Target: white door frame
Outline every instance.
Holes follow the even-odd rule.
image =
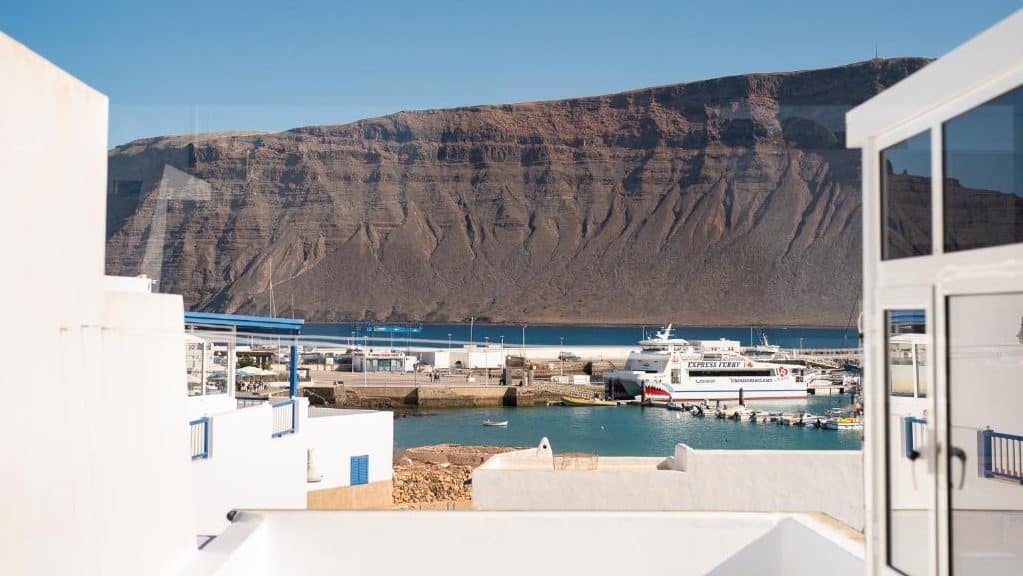
[[[949,389],[948,373],[947,298],[953,296],[1023,293],[1023,259],[1017,258],[1001,262],[973,268],[952,269],[939,282],[936,296],[937,300],[936,354],[937,376],[935,383],[936,416],[938,444],[941,449],[937,459],[937,514],[938,576],[949,576],[951,572],[950,558],[951,548],[949,517],[949,505],[951,474],[947,452],[949,433],[948,409]],[[1015,245],[1017,256],[1023,257],[1023,247]],[[977,463],[967,463],[968,467]]]

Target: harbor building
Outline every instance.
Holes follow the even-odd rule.
[[[505,367],[508,354],[513,350],[497,345],[482,345],[466,344],[456,348],[422,350],[417,353],[421,363],[430,366],[434,369],[447,370],[468,369],[466,370],[483,369],[499,370]]]
[[[332,429],[331,425],[363,417],[357,413],[317,413],[290,390],[284,407],[268,402],[242,407],[203,398],[224,395],[210,379],[190,388],[186,364],[205,366],[206,352],[189,357],[182,297],[103,277],[107,98],[0,33],[0,126],[0,189],[22,191],[8,196],[0,241],[13,280],[1,284],[13,329],[3,336],[4,349],[19,349],[28,365],[50,367],[44,377],[45,403],[15,396],[18,407],[4,412],[9,436],[0,446],[0,511],[0,574],[262,574],[413,573],[445,562],[446,572],[641,574],[962,574],[1006,575],[1023,573],[1023,473],[1018,456],[1023,438],[1018,368],[1023,342],[1022,171],[1023,12],[1016,13],[847,115],[847,145],[863,149],[863,313],[866,420],[861,492],[849,484],[844,506],[836,489],[805,512],[780,495],[749,510],[672,510],[668,505],[625,509],[607,489],[632,472],[612,461],[594,463],[592,470],[557,470],[556,487],[576,499],[604,505],[563,511],[529,509],[550,487],[508,483],[521,493],[513,511],[444,512],[326,511],[302,509],[342,501],[343,493],[310,500],[309,484],[371,479],[373,460],[340,460],[339,455],[373,448],[316,443],[317,419],[330,439],[377,434],[370,429]],[[667,466],[673,483],[688,475],[689,498],[721,497],[703,486],[738,464],[779,471],[778,455],[767,452],[729,457],[677,449]],[[289,477],[248,499],[245,486],[277,471]],[[520,470],[484,469],[493,483],[529,472],[525,457]],[[501,557],[510,535],[525,535],[527,550]],[[845,514],[863,500],[863,533]],[[736,507],[755,481],[733,484]],[[208,404],[204,415],[190,420],[190,400]],[[6,372],[2,383],[12,392],[25,387]],[[604,542],[622,543],[626,553],[605,553]],[[813,494],[798,480],[790,497]],[[458,563],[450,563],[452,545],[459,549]],[[265,445],[246,453],[254,438]],[[532,454],[544,468],[548,456]]]
[[[351,353],[351,362],[352,370],[356,372],[397,372],[402,373],[415,371],[418,360],[416,356],[395,350],[369,350],[356,350]]]

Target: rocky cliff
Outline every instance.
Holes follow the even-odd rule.
[[[889,59],[813,71],[736,76],[602,96],[533,103],[408,112],[342,125],[299,128],[279,133],[238,133],[145,139],[117,147],[109,153],[108,273],[157,276],[163,291],[182,293],[192,309],[268,313],[272,279],[277,310],[316,320],[380,319],[459,320],[475,314],[496,321],[634,323],[845,325],[858,298],[860,277],[859,153],[844,149],[844,112],[928,63],[923,59]]]

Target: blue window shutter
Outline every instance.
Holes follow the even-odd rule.
[[[350,484],[351,486],[368,484],[368,455],[352,456],[350,462]]]

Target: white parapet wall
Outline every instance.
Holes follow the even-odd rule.
[[[306,468],[308,437],[307,398],[297,398],[298,422],[294,433],[273,437],[273,408],[268,402],[210,416],[210,458],[193,461],[191,467],[192,508],[194,512],[195,533],[199,535],[216,535],[228,526],[227,513],[232,510],[245,508],[302,509],[306,508]]]
[[[670,458],[554,457],[536,449],[523,450],[494,456],[472,473],[472,496],[474,505],[481,510],[701,510],[822,512],[857,530],[862,530],[864,514],[861,451],[839,451],[695,450],[681,443]]]

